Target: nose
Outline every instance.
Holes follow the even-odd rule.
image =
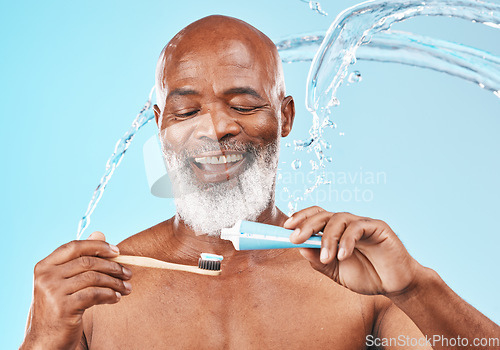
[[[199,121],[194,135],[197,139],[208,138],[214,141],[219,141],[225,138],[237,135],[241,130],[241,127],[234,118],[229,115],[229,113],[222,108],[211,108],[203,115],[198,117]]]

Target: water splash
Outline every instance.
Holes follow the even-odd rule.
[[[482,50],[451,42],[405,32],[388,30],[387,32],[374,34],[369,43],[358,48],[356,55],[356,60],[364,60],[391,63],[397,63],[434,70],[455,76],[477,84],[482,88],[492,92],[497,96],[500,89],[500,58]],[[288,37],[277,44],[283,61],[288,63],[312,61],[324,38],[319,32]]]
[[[360,59],[402,63],[432,69],[454,75],[476,83],[482,88],[491,91],[500,98],[500,59],[486,52],[457,44],[407,33],[389,31],[392,24],[417,16],[445,16],[459,18],[484,24],[494,28],[500,28],[500,6],[496,4],[462,0],[432,0],[428,1],[407,0],[369,1],[347,9],[337,16],[324,37],[318,33],[286,38],[278,43],[284,62],[300,62],[309,61],[313,52],[314,54],[308,77],[306,95],[306,106],[313,117],[308,139],[294,141],[296,150],[304,150],[315,153],[317,160],[311,160],[311,168],[317,174],[315,185],[305,190],[304,195],[309,194],[320,185],[325,184],[325,160],[332,158],[325,156],[323,143],[325,127],[334,124],[330,121],[331,109],[339,104],[336,93],[341,84],[348,75],[349,68]],[[289,208],[296,207],[297,201],[289,202]]]
[[[308,87],[306,91],[306,106],[315,118],[326,113],[325,106],[329,106],[331,102],[336,100],[335,94],[346,75],[351,62],[355,60],[358,47],[369,42],[376,33],[388,30],[392,24],[417,16],[447,16],[495,26],[500,25],[500,5],[468,0],[430,0],[426,1],[416,0],[394,0],[390,1],[369,1],[355,6],[343,11],[333,22],[328,30],[324,39],[311,64],[308,77]]]
[[[329,14],[322,10],[321,5],[319,2],[310,0],[299,0],[301,1],[309,4],[310,9],[316,12],[321,15],[326,16]]]
[[[90,223],[90,219],[91,215],[95,209],[103,194],[105,189],[115,170],[119,165],[138,130],[148,123],[154,116],[151,109],[154,88],[152,88],[149,95],[148,99],[134,120],[130,128],[116,144],[113,152],[106,164],[105,172],[94,192],[86,212],[80,221],[78,226],[77,239],[80,239],[82,235]]]

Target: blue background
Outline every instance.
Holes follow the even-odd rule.
[[[0,92],[2,135],[0,139],[3,164],[1,175],[2,193],[0,229],[1,234],[0,343],[2,349],[17,348],[21,344],[32,291],[32,274],[34,265],[61,244],[74,239],[78,223],[104,170],[105,162],[145,101],[153,84],[156,60],[161,49],[175,33],[190,22],[210,14],[226,14],[246,20],[275,40],[290,34],[327,29],[337,13],[357,2],[351,1],[323,1],[322,6],[330,14],[326,18],[308,9],[308,5],[297,0],[267,1],[246,2],[222,1],[144,1],[98,1],[4,2],[0,5],[1,51]],[[436,72],[398,65],[358,61],[356,68],[364,76],[361,83],[341,87],[338,95],[341,103],[332,116],[338,127],[332,134],[334,164],[330,171],[354,175],[366,172],[384,172],[386,180],[377,184],[350,183],[337,185],[338,190],[353,191],[356,186],[373,194],[370,201],[334,200],[317,203],[330,210],[344,211],[385,220],[398,234],[409,251],[419,262],[436,270],[457,293],[496,322],[500,322],[498,239],[499,157],[500,99],[473,84]],[[112,244],[170,217],[173,213],[172,200],[155,198],[149,194],[142,156],[142,144],[155,133],[155,123],[150,123],[135,139],[97,208],[85,237],[94,230],[101,230]],[[414,18],[393,28],[463,43],[500,55],[500,30],[449,18]],[[305,138],[311,120],[304,103],[308,63],[284,65],[288,93],[295,97],[297,107],[296,128],[289,139]],[[283,146],[283,159],[289,161],[297,156]],[[288,164],[282,164],[282,172],[293,172]],[[286,211],[286,201],[279,205]]]

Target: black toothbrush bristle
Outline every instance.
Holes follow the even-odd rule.
[[[199,258],[198,263],[198,267],[201,269],[206,270],[219,271],[221,268],[221,261],[212,260],[208,260],[201,258]]]

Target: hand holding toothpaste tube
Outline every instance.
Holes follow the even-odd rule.
[[[450,338],[459,336],[471,345],[474,338],[487,338],[499,340],[500,327],[463,300],[431,269],[424,267],[412,258],[391,228],[383,221],[354,215],[349,213],[333,213],[316,206],[299,211],[290,217],[283,225],[287,229],[295,229],[289,240],[297,245],[309,239],[312,235],[322,232],[321,249],[300,248],[300,252],[310,263],[313,268],[329,277],[339,284],[355,292],[367,295],[382,294],[389,298],[397,308],[409,317],[425,336],[434,339],[439,336]],[[447,344],[433,344],[433,349],[451,349]]]
[[[343,286],[353,291],[367,295],[397,293],[408,288],[420,270],[425,268],[411,257],[399,239],[389,226],[384,221],[354,215],[349,213],[333,213],[316,206],[304,209],[292,215],[284,224],[284,228],[296,230],[290,237],[291,242],[297,244],[305,242],[313,235],[323,232],[321,250],[301,248],[300,252],[311,264],[313,268],[321,272]]]

